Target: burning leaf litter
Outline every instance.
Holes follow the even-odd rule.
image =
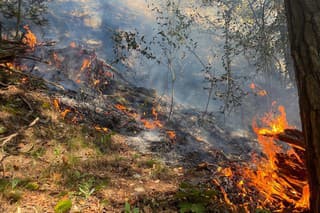
[[[282,106],[278,106],[278,113],[272,110],[264,115],[258,122],[256,118],[253,121],[253,129],[257,136],[257,139],[262,149],[263,156],[253,155],[252,162],[248,165],[241,165],[232,167],[218,167],[217,171],[221,177],[225,177],[229,179],[231,185],[237,186],[238,194],[249,201],[240,204],[245,206],[247,202],[248,206],[252,202],[257,202],[257,206],[263,208],[267,206],[275,211],[281,212],[289,209],[293,212],[300,212],[308,209],[309,191],[308,184],[306,178],[306,173],[301,150],[290,146],[282,144],[273,137],[267,137],[264,135],[276,135],[285,131],[285,129],[292,128],[287,122],[285,108]],[[234,198],[229,199],[230,194],[227,186],[227,190],[221,190],[227,203],[235,205],[234,201],[239,205]],[[216,177],[213,182],[220,187],[221,183]],[[259,199],[253,199],[254,194],[259,194]],[[276,101],[271,105],[276,108]]]

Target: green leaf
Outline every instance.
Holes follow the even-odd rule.
[[[180,204],[179,205],[180,209],[180,213],[190,212],[197,213],[201,213],[205,212],[205,208],[203,204],[201,203],[182,203]]]
[[[192,204],[191,208],[191,212],[197,213],[201,213],[205,212],[205,208],[204,208],[203,204],[199,203],[195,204]]]
[[[125,204],[125,213],[131,213],[131,208],[129,203],[127,201]]]
[[[35,182],[31,182],[27,183],[28,184],[24,187],[27,189],[34,191],[39,189],[39,185]]]
[[[60,200],[54,208],[54,212],[57,213],[65,213],[69,212],[72,206],[72,201],[69,199],[63,199],[65,200]]]
[[[191,207],[192,204],[190,203],[182,203],[178,206],[180,207],[180,213],[184,213],[190,211]]]
[[[4,126],[0,125],[0,134],[3,134],[7,132],[7,128]]]

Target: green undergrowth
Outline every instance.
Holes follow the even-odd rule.
[[[28,191],[34,191],[39,190],[39,185],[37,182],[27,178],[1,178],[0,181],[0,192],[3,196],[8,202],[13,203],[17,202],[22,198],[23,194],[27,192]]]

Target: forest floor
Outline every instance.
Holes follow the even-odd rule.
[[[222,194],[210,187],[210,178],[211,172],[203,165],[187,168],[177,165],[167,165],[154,155],[140,152],[127,145],[128,136],[120,133],[97,127],[88,122],[76,123],[62,116],[63,112],[59,111],[52,96],[48,93],[48,89],[42,81],[30,78],[20,74],[0,70],[0,172],[0,212],[144,212],[209,212],[214,210],[224,212],[231,208],[224,201]]]

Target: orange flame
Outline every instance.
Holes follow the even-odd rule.
[[[162,123],[159,121],[155,121],[143,119],[141,119],[141,121],[145,127],[145,128],[150,129],[154,129],[158,127],[160,128],[163,127]]]
[[[309,208],[309,204],[310,192],[309,186],[307,183],[303,188],[303,190],[301,198],[297,203],[296,201],[295,207],[300,208]]]
[[[91,61],[89,59],[85,58],[86,59],[83,59],[82,65],[80,70],[83,71],[87,68],[89,68],[91,64]]]
[[[108,128],[104,127],[96,126],[94,127],[97,131],[108,132]]]
[[[100,82],[100,80],[94,80],[93,83],[94,86],[97,86]]]
[[[226,177],[232,177],[233,175],[233,173],[230,167],[226,167],[228,168],[221,169],[220,172]],[[219,168],[221,168],[220,166]]]
[[[158,120],[158,114],[156,110],[154,109],[156,108],[152,108],[151,111],[151,113],[154,117],[154,121],[152,120],[141,119],[141,121],[147,129],[149,129],[162,128],[163,126],[162,122]],[[176,136],[172,134],[175,132],[169,133],[167,132],[170,138],[170,133],[173,138],[174,137]]]
[[[11,63],[4,63],[4,67],[5,66],[10,69],[14,69],[15,68],[15,64]]]
[[[170,130],[166,131],[166,132],[168,136],[171,140],[175,140],[176,139],[176,135],[175,131],[171,130]]]
[[[71,112],[71,111],[70,109],[66,109],[62,111],[61,107],[60,106],[59,100],[58,99],[54,99],[53,101],[53,105],[56,110],[60,112],[61,117],[64,119],[67,115],[67,114]]]
[[[267,95],[267,91],[265,90],[259,90],[258,92],[257,90],[257,95],[262,96],[266,96]]]
[[[224,199],[225,202],[232,207],[234,207],[234,205],[228,197],[228,196],[225,190],[219,182],[218,180],[214,179],[212,179],[212,181],[215,185],[219,186],[220,190],[223,195]]]
[[[28,82],[28,77],[24,77],[20,80],[22,84],[24,84]]]
[[[122,111],[126,111],[127,109],[128,108],[120,104],[116,104],[115,107],[118,109]]]
[[[158,120],[158,114],[156,110],[154,109],[156,108],[152,108],[151,112],[155,119],[156,120]]]
[[[54,99],[53,101],[53,105],[56,110],[60,110],[60,106],[59,101],[58,99]]]
[[[22,40],[23,43],[27,45],[33,50],[35,47],[37,43],[37,39],[35,35],[30,29],[28,25],[27,25],[25,26],[24,27],[25,31],[26,29],[26,34],[25,34],[23,39]]]
[[[278,168],[276,164],[277,162],[276,154],[281,152],[285,154],[287,152],[277,145],[272,137],[264,137],[267,135],[271,136],[282,132],[290,127],[286,119],[286,114],[284,106],[278,106],[279,115],[277,115],[273,112],[267,112],[261,120],[261,124],[267,127],[260,128],[255,119],[252,124],[254,132],[257,134],[259,144],[261,145],[262,149],[266,156],[266,159],[253,159],[254,164],[258,167],[254,171],[247,168],[243,170],[244,175],[248,178],[249,183],[261,192],[265,198],[265,203],[272,203],[276,201],[276,198],[280,198],[285,201],[296,205],[296,207],[304,208],[308,208],[309,191],[308,184],[304,181],[294,180],[289,177],[285,177],[279,176],[277,172]],[[293,183],[303,189],[303,192],[298,192],[289,182]],[[288,193],[295,195],[295,197],[300,197],[299,201],[288,195]],[[287,153],[291,153],[295,151],[291,149]],[[284,208],[284,204],[281,204],[280,208]],[[272,106],[275,106],[275,101]]]
[[[0,65],[5,67],[9,69],[10,70],[17,70],[22,71],[27,70],[27,66],[25,65],[20,65],[13,62],[14,63],[8,62],[6,63],[1,63]]]
[[[66,109],[62,112],[61,113],[62,118],[65,118],[68,113],[72,111],[70,109]]]
[[[257,86],[256,84],[252,83],[251,83],[249,87],[251,88],[256,95],[261,96],[267,96],[268,92],[267,94],[267,91]]]
[[[280,115],[276,116],[275,117],[273,112],[269,112],[265,114],[265,115],[261,120],[262,123],[268,127],[263,128],[259,128],[258,129],[257,124],[254,120],[253,123],[253,129],[258,136],[260,135],[264,136],[263,135],[269,134],[272,135],[280,133],[284,131],[285,129],[292,128],[288,123],[286,119],[286,114],[284,106],[279,105],[278,110],[280,113]]]

